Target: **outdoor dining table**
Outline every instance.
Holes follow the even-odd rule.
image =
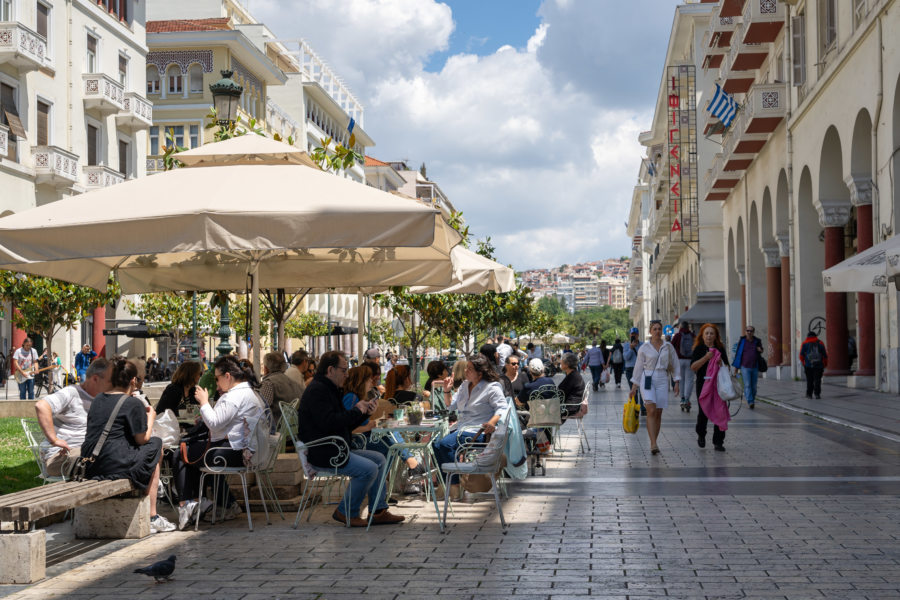
[[[380,498],[384,492],[386,484],[393,485],[393,472],[402,460],[401,451],[406,450],[420,454],[425,466],[425,474],[426,498],[431,497],[438,520],[439,527],[442,533],[444,528],[431,474],[432,464],[437,470],[441,489],[444,493],[448,493],[432,446],[433,442],[448,433],[448,423],[446,419],[436,418],[432,419],[423,419],[419,425],[411,425],[404,421],[389,420],[373,428],[370,433],[371,442],[377,442],[383,439],[391,439],[387,456],[387,467],[379,481],[376,497]],[[371,526],[374,513],[370,513],[367,531]]]

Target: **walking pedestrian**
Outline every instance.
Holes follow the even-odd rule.
[[[828,363],[828,358],[825,345],[820,341],[814,331],[809,331],[806,338],[801,346],[799,357],[804,368],[807,383],[806,392],[806,398],[812,398],[814,393],[816,399],[820,399],[821,395],[821,383],[824,370]]]
[[[680,375],[678,371],[678,361],[677,354],[671,344],[662,339],[662,323],[658,320],[651,320],[650,325],[651,338],[648,343],[642,344],[638,352],[632,380],[632,393],[636,393],[639,387],[642,393],[647,415],[647,427],[652,455],[660,454],[657,441],[661,425],[662,412],[668,404],[669,375],[675,380],[675,394],[679,394]]]
[[[695,375],[692,369],[692,356],[697,338],[692,331],[690,323],[684,321],[680,327],[678,332],[674,335],[672,343],[679,357],[680,372],[682,384],[681,389],[681,401],[682,409],[690,410],[690,399],[694,384]]]
[[[35,391],[34,371],[39,357],[37,352],[32,346],[32,342],[31,338],[25,338],[21,347],[16,350],[13,355],[13,372],[17,377],[17,382],[21,377],[25,377],[18,385],[20,399],[34,399],[35,395]]]
[[[621,380],[625,365],[624,348],[620,338],[616,338],[611,350],[607,368],[611,368],[613,372],[617,389],[621,389]]]
[[[721,368],[727,368],[729,364],[725,347],[718,330],[714,325],[707,323],[700,327],[699,335],[695,340],[690,360],[690,368],[696,375],[696,392],[698,408],[697,422],[695,430],[698,436],[698,446],[703,449],[706,444],[706,436],[709,419],[700,402],[700,397],[705,385],[716,385],[716,382],[706,378],[709,363],[713,355],[712,351],[713,347],[720,352],[720,364]],[[712,441],[716,451],[725,451],[724,444],[725,432],[715,423]]]
[[[587,349],[584,359],[584,363],[589,367],[592,377],[592,387],[593,391],[598,391],[605,362],[605,357],[602,349],[595,339],[591,348]]]
[[[92,361],[97,357],[97,353],[92,350],[90,344],[84,344],[81,351],[75,356],[75,367],[79,383],[85,381],[85,372]]]
[[[625,368],[624,366],[626,382],[630,383],[632,379],[634,369],[636,362],[638,350],[642,343],[639,338],[639,332],[638,328],[634,327],[629,331],[629,343],[624,349]],[[642,397],[638,389],[636,397],[641,407],[641,416],[646,415],[646,410],[644,406]]]
[[[754,409],[759,370],[759,361],[763,356],[763,349],[761,339],[755,336],[755,328],[749,324],[745,329],[745,335],[738,343],[734,359],[733,368],[735,375],[739,368],[742,376],[745,396],[750,409]]]

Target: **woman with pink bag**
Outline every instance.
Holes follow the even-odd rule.
[[[713,443],[716,451],[725,451],[724,445],[725,433],[730,416],[727,405],[718,395],[716,379],[719,368],[729,366],[726,350],[715,325],[706,322],[701,328],[695,340],[691,360],[691,368],[696,374],[696,390],[698,401],[698,412],[696,430],[699,448],[705,448],[708,421],[712,420],[714,424]]]

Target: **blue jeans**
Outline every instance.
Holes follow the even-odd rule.
[[[20,399],[35,399],[35,394],[34,390],[35,386],[34,379],[32,378],[18,384],[19,391],[19,395]]]
[[[381,498],[375,498],[378,483],[384,476],[387,461],[384,455],[372,450],[352,450],[346,464],[337,470],[337,473],[351,477],[349,486],[339,507],[343,512],[349,506],[351,518],[359,517],[363,499],[367,496],[369,500],[368,505],[370,512],[379,511],[388,507],[386,500],[386,492]]]
[[[754,404],[757,391],[758,369],[741,367],[741,371],[744,387],[744,392],[749,406]]]
[[[603,370],[603,365],[589,365],[592,377],[592,382],[594,387],[597,387],[600,382],[601,377]]]
[[[460,442],[467,442],[471,440],[476,432],[468,432],[457,436],[457,431],[451,431],[448,435],[433,443],[433,449],[438,465],[442,465],[446,463],[453,463],[455,454]],[[452,474],[446,483],[450,485],[458,483],[458,476]],[[482,434],[477,441],[483,441],[484,437]]]

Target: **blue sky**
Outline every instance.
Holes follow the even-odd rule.
[[[435,52],[430,56],[425,64],[425,71],[436,72],[441,70],[449,56],[462,53],[470,53],[482,56],[491,54],[504,45],[511,45],[515,47],[524,47],[541,22],[538,12],[541,0],[443,0],[451,8],[455,29],[450,37],[448,50]]]

